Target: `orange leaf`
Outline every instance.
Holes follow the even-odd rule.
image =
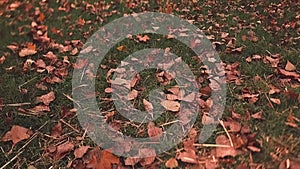
[[[296,67],[289,61],[287,61],[285,68],[285,70],[290,71],[295,71],[296,69]]]
[[[178,167],[178,163],[176,159],[174,158],[170,158],[168,161],[167,160],[165,164],[166,166],[167,167],[172,169]]]
[[[153,122],[149,122],[148,127],[147,125],[148,129],[148,133],[149,137],[153,137],[160,136],[162,133],[162,129],[158,127],[157,128]]]
[[[75,158],[82,158],[83,156],[87,151],[90,147],[91,146],[82,146],[80,147],[76,149],[75,148],[74,154]]]
[[[175,101],[167,100],[165,100],[161,102],[161,105],[166,109],[170,111],[176,112],[179,111],[180,107],[180,103]]]
[[[127,96],[128,100],[134,100],[138,95],[138,91],[134,89],[133,90],[129,92]]]
[[[143,99],[143,103],[146,111],[148,111],[148,112],[153,110],[153,106],[152,103],[151,103],[145,99]]]
[[[14,145],[21,141],[29,138],[31,133],[30,134],[30,130],[28,129],[17,125],[13,125],[10,131],[9,131],[3,136],[1,140],[5,142],[8,141],[12,141]]]
[[[57,146],[56,151],[53,157],[55,159],[53,160],[57,160],[61,159],[70,152],[74,149],[74,144],[68,141],[64,143]]]
[[[43,102],[45,105],[49,105],[51,101],[52,102],[55,98],[55,95],[53,91],[49,92],[49,93],[36,98],[36,100],[39,104],[39,102]]]
[[[274,98],[270,98],[271,101],[276,104],[280,105],[281,103],[280,99]]]

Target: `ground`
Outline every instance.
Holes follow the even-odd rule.
[[[300,1],[265,1],[261,0],[251,1],[207,1],[203,2],[171,0],[139,1],[124,0],[110,1],[86,1],[66,0],[58,1],[36,0],[23,1],[1,0],[0,5],[0,119],[0,164],[1,168],[156,168],[300,168],[300,112],[299,108],[300,94]],[[112,128],[128,136],[137,137],[149,137],[157,136],[159,140],[169,125],[178,124],[183,125],[186,115],[179,120],[179,105],[192,99],[179,92],[172,75],[157,69],[145,69],[130,82],[132,91],[127,99],[138,109],[151,113],[154,103],[149,103],[150,91],[159,88],[168,95],[166,102],[156,102],[164,108],[164,113],[153,122],[141,124],[126,119],[116,109],[111,97],[113,83],[121,84],[112,75],[118,73],[122,75],[122,69],[116,69],[124,58],[136,51],[147,48],[160,48],[166,51],[170,51],[180,57],[188,65],[195,76],[201,95],[192,98],[198,100],[200,108],[195,124],[190,125],[189,134],[171,149],[161,154],[156,153],[154,149],[141,148],[137,150],[141,154],[150,153],[153,157],[137,158],[120,157],[104,150],[88,136],[86,128],[82,126],[77,117],[78,106],[81,102],[73,98],[72,91],[82,89],[83,86],[72,86],[72,72],[84,70],[87,76],[96,79],[96,95],[101,115]],[[212,82],[208,68],[196,57],[192,50],[171,36],[158,35],[150,33],[130,36],[111,48],[100,65],[91,65],[88,59],[77,58],[83,48],[88,49],[89,45],[83,44],[102,26],[124,16],[147,11],[172,14],[188,21],[203,31],[220,57],[226,76],[226,99],[225,110],[220,117],[210,121],[218,124],[212,135],[203,145],[196,139],[203,125],[208,125],[211,115],[208,110],[218,103],[211,102]],[[99,66],[97,76],[88,71],[94,66]],[[85,98],[94,97],[92,93],[83,93]],[[191,46],[197,47],[195,40],[191,40]],[[130,145],[124,148],[133,149]],[[167,138],[171,143],[173,138]]]

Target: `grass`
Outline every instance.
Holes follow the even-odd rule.
[[[299,157],[300,149],[299,128],[293,128],[285,124],[290,111],[298,118],[300,118],[298,102],[294,100],[289,100],[283,92],[270,96],[268,93],[270,84],[279,87],[282,92],[286,88],[300,94],[300,88],[291,88],[290,84],[283,85],[280,81],[283,77],[274,73],[275,69],[261,60],[248,63],[246,58],[255,54],[262,56],[279,53],[282,58],[278,66],[284,68],[286,61],[292,61],[299,74],[300,52],[297,46],[299,42],[299,33],[296,28],[283,28],[279,31],[274,30],[271,23],[272,19],[277,21],[278,25],[294,22],[299,6],[286,1],[286,8],[282,8],[285,12],[283,17],[269,11],[276,8],[277,1],[259,1],[255,3],[248,1],[221,1],[212,5],[208,2],[186,5],[182,4],[173,10],[174,14],[185,19],[193,19],[195,25],[207,35],[214,35],[215,39],[210,41],[224,41],[221,37],[221,32],[229,32],[228,37],[236,38],[236,47],[244,46],[242,53],[225,53],[226,44],[221,46],[218,50],[220,57],[224,63],[229,64],[238,62],[243,82],[240,86],[233,83],[227,83],[227,98],[225,111],[223,115],[224,119],[231,116],[231,109],[243,116],[247,116],[247,110],[252,114],[261,110],[263,111],[263,120],[249,119],[240,122],[249,125],[252,132],[257,132],[257,138],[262,144],[262,151],[258,153],[249,153],[235,158],[236,164],[222,164],[226,168],[232,168],[240,163],[247,162],[251,155],[254,163],[261,164],[266,168],[276,168],[283,159],[294,157]],[[34,8],[25,13],[27,1],[16,10],[12,11],[5,10],[0,17],[0,33],[1,38],[0,45],[0,56],[7,56],[4,64],[0,65],[0,97],[5,104],[14,103],[31,102],[31,106],[22,106],[23,110],[30,107],[35,103],[36,97],[46,93],[46,91],[37,90],[35,84],[45,77],[50,76],[46,73],[37,73],[33,71],[22,72],[23,63],[29,58],[36,60],[51,50],[61,58],[68,56],[71,63],[75,63],[76,57],[67,52],[63,53],[33,41],[30,25],[38,17],[34,15]],[[56,92],[56,99],[50,104],[51,112],[36,116],[31,116],[21,113],[17,107],[4,107],[0,114],[0,136],[4,135],[12,126],[17,124],[35,131],[44,124],[46,125],[39,130],[38,134],[26,147],[23,153],[7,168],[26,168],[30,165],[34,165],[38,168],[48,168],[52,166],[56,168],[64,168],[73,157],[72,153],[56,163],[46,156],[48,146],[57,144],[58,140],[49,138],[52,128],[61,117],[61,111],[73,108],[73,102],[64,95],[72,95],[72,66],[69,67],[69,75],[59,84],[47,84],[48,90]],[[75,4],[76,8],[70,8],[69,12],[59,11],[58,7],[63,5],[62,2],[54,2],[44,3],[37,1],[30,1],[34,7],[39,7],[40,11],[45,13],[44,25],[48,26],[48,36],[57,43],[63,44],[67,41],[74,40],[79,40],[83,43],[101,26],[128,13],[147,11],[160,11],[167,4],[159,4],[154,1],[139,4],[137,8],[128,8],[125,2],[117,3],[113,1],[105,1],[97,3],[91,2],[100,9],[95,11],[90,8],[85,8],[87,2],[82,3],[75,0],[68,3]],[[192,59],[193,52],[180,42],[159,35],[147,34],[151,39],[145,43],[139,43],[129,39],[125,39],[110,50],[102,64],[107,66],[107,69],[98,69],[98,76],[95,90],[99,92],[98,99],[101,111],[107,111],[114,108],[114,103],[100,100],[111,96],[103,92],[105,88],[110,86],[105,82],[105,75],[110,68],[116,68],[122,60],[132,53],[145,48],[163,48],[170,47],[172,53],[182,57],[196,76],[201,77],[201,64]],[[148,95],[151,90],[161,86],[153,79],[155,70],[145,70],[140,73],[141,80],[136,89],[146,87],[144,91],[134,103],[137,109],[143,110],[142,98],[148,99]],[[124,134],[137,137],[147,137],[146,125],[137,128],[135,123],[127,121],[118,114],[113,120],[124,120],[121,130]],[[17,52],[10,51],[6,46],[15,43],[19,45],[23,45],[27,42],[37,43],[38,53],[27,58],[20,58]],[[11,148],[12,144],[7,142],[0,142],[0,167],[10,160],[25,143],[25,140],[14,147],[11,154],[8,153]],[[77,133],[67,127],[63,129],[65,138],[76,142],[76,137],[82,136],[84,132],[75,116],[65,120],[70,124],[81,131]],[[252,105],[243,99],[239,99],[238,95],[246,88],[253,93],[260,93],[259,100]],[[163,162],[159,163],[159,168],[165,168],[164,162],[176,154],[176,149],[183,148],[180,143],[176,148],[172,149],[166,154],[157,155]],[[159,125],[175,120],[176,116],[170,112],[166,113],[154,122]],[[243,41],[241,36],[246,35],[251,29],[258,38],[258,42]],[[269,105],[269,97],[275,97],[281,100],[281,105],[273,104],[273,109]],[[224,131],[219,126],[208,142],[213,142],[217,134]],[[78,17],[91,22],[83,25],[77,25]],[[87,137],[81,144],[96,145]],[[197,154],[207,153],[210,149],[198,149]],[[196,128],[201,129],[201,119],[197,119]],[[117,51],[118,46],[125,46],[127,50]],[[53,32],[53,28],[60,30],[63,36]],[[180,162],[179,166],[183,168],[191,165]],[[29,90],[25,95],[20,92],[20,88]],[[261,17],[252,17],[255,11]],[[254,76],[260,76],[261,80],[256,80]],[[279,158],[278,162],[270,153]],[[187,13],[181,9],[190,9]],[[106,8],[104,4],[111,4]],[[52,8],[55,12],[48,12]],[[180,3],[173,0],[174,4]],[[3,4],[4,9],[8,4]],[[293,81],[296,85],[300,82]],[[8,70],[9,66],[14,68]]]

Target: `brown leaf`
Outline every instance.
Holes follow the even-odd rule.
[[[279,169],[299,169],[300,167],[300,160],[299,158],[297,159],[287,159],[281,162],[279,166]]]
[[[138,94],[138,91],[134,89],[128,93],[127,98],[129,100],[135,100],[133,99],[137,98]]]
[[[73,68],[76,69],[81,69],[86,66],[89,60],[88,56],[87,58],[83,59],[78,59],[76,63],[73,64]]]
[[[143,101],[144,107],[146,111],[151,112],[153,110],[153,106],[151,102],[150,102],[145,99],[143,99]]]
[[[17,125],[13,125],[10,131],[9,131],[3,136],[1,140],[5,142],[8,141],[12,141],[14,145],[21,141],[29,138],[31,134],[31,131],[28,129]]]
[[[38,113],[43,112],[49,112],[50,110],[49,106],[47,105],[38,105],[33,108],[29,109],[27,109],[27,110],[38,115]]]
[[[144,166],[152,164],[155,161],[156,155],[155,149],[147,148],[141,148],[143,149],[139,149],[139,156],[142,157],[143,157],[140,162],[141,165]]]
[[[279,58],[273,59],[272,57],[266,56],[266,60],[270,62],[268,63],[271,63],[271,66],[275,68],[278,67],[279,62]]]
[[[178,163],[176,159],[174,158],[170,158],[170,159],[166,161],[165,165],[167,168],[171,168],[172,169],[178,167]]]
[[[179,111],[180,107],[180,103],[176,101],[166,100],[165,100],[161,102],[161,105],[166,109],[170,111],[176,112]]]
[[[300,75],[295,72],[285,71],[287,70],[282,69],[278,69],[280,73],[286,76],[290,77],[299,78]]]
[[[138,40],[141,42],[146,42],[150,39],[148,35],[140,36],[142,35],[137,35]]]
[[[113,168],[110,166],[113,164],[118,164],[120,163],[119,158],[114,155],[110,152],[105,150],[101,151],[100,150],[98,147],[94,147],[96,148],[89,153],[91,157],[90,158],[86,163],[87,163],[87,168],[98,169],[109,169]]]
[[[68,141],[64,143],[59,145],[56,147],[56,151],[53,157],[53,158],[55,161],[63,158],[64,157],[70,152],[74,149],[74,144]]]
[[[179,152],[179,156],[178,154],[177,159],[179,159],[183,162],[195,164],[199,163],[198,162],[197,158],[198,160],[198,158],[195,152],[196,151],[187,151],[189,152],[183,151],[185,152]]]
[[[250,116],[253,118],[256,119],[262,119],[262,115],[263,111],[262,110]]]
[[[156,135],[158,139],[160,135],[161,137],[162,132],[162,128],[156,127],[154,123],[153,122],[149,122],[147,127],[148,129],[148,136],[151,137],[156,137]]]
[[[285,70],[290,71],[295,71],[296,69],[296,67],[289,61],[287,61],[285,68]]]
[[[239,154],[237,150],[236,150],[232,147],[226,148],[228,147],[216,147],[216,157],[220,157],[222,158],[227,156],[231,156],[234,157]],[[219,145],[229,145],[230,147],[230,140],[226,137],[228,136],[222,135],[218,135],[216,139],[216,144]]]
[[[87,150],[91,147],[89,146],[82,146],[74,150],[74,154],[75,158],[82,158],[85,153],[86,155]]]
[[[224,121],[224,125],[227,127],[228,125],[230,129],[230,132],[239,132],[240,131],[242,126],[241,125],[240,123],[232,119],[227,119],[229,120]]]
[[[19,56],[22,57],[23,57],[36,54],[37,52],[37,51],[26,48],[22,49],[19,53]]]
[[[0,59],[0,64],[3,64],[6,59],[5,55],[4,57],[3,55]]]
[[[136,157],[128,157],[125,161],[125,165],[128,165],[133,166],[137,164],[141,159]]]
[[[281,103],[280,99],[274,98],[270,98],[271,101],[276,104],[280,105]]]
[[[52,137],[56,137],[56,138],[60,136],[61,136],[62,132],[62,125],[59,121],[58,124],[57,123],[54,127],[53,125],[51,135]]]
[[[52,91],[47,94],[37,97],[36,100],[37,103],[42,102],[46,105],[48,105],[55,99],[55,95],[53,91]]]

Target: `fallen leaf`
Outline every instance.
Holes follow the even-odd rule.
[[[36,100],[37,103],[42,102],[46,105],[48,105],[55,99],[55,95],[53,91],[52,91],[47,94],[37,97]]]
[[[128,165],[132,166],[136,165],[141,159],[137,157],[128,157],[125,161],[125,165],[127,165],[130,166]]]
[[[296,67],[289,61],[287,61],[285,68],[285,70],[290,71],[295,71],[296,69]]]
[[[183,151],[185,152],[179,152],[179,156],[178,154],[177,159],[182,160],[180,161],[188,163],[197,164],[198,162],[198,157],[195,152],[196,151],[187,151],[189,152]]]
[[[78,59],[76,63],[73,64],[73,68],[76,69],[81,69],[86,66],[89,60],[88,56],[87,58],[83,59]]]
[[[3,64],[6,59],[5,56],[2,56],[0,59],[0,64]]]
[[[74,150],[74,154],[75,158],[82,158],[83,156],[84,155],[85,155],[87,151],[90,147],[91,146],[80,146],[82,147],[78,147],[78,148]]]
[[[141,159],[140,164],[143,166],[149,165],[153,163],[155,161],[156,155],[155,149],[149,148],[141,148],[143,149],[139,149],[139,156],[143,158]]]
[[[166,109],[170,111],[176,112],[179,111],[180,107],[180,103],[176,101],[169,100],[165,100],[161,102],[161,105]]]
[[[263,111],[262,110],[256,113],[251,115],[252,118],[257,119],[262,119],[262,115]]]
[[[138,94],[138,91],[134,89],[128,93],[127,98],[129,100],[135,100],[133,99],[137,98]]]
[[[144,107],[146,111],[151,112],[153,110],[153,106],[151,102],[150,102],[145,99],[143,99],[143,101]]]
[[[271,101],[276,104],[280,105],[281,103],[280,99],[274,98],[270,98]]]
[[[297,159],[287,159],[281,162],[278,168],[281,169],[299,169],[300,167],[300,160],[299,158]]]
[[[38,115],[40,112],[49,112],[50,110],[49,106],[47,105],[38,105],[33,108],[29,109],[27,109],[27,110]]]
[[[60,136],[61,136],[62,132],[62,124],[59,122],[57,122],[59,123],[52,127],[52,129],[51,136],[56,138]]]
[[[147,127],[148,129],[148,136],[151,137],[155,137],[159,139],[159,135],[160,137],[162,133],[162,128],[156,127],[154,123],[153,122],[149,122]]]
[[[166,161],[165,165],[167,168],[171,168],[172,169],[178,167],[178,163],[176,159],[174,158],[170,158],[170,159]]]
[[[13,125],[10,131],[9,131],[3,136],[1,140],[5,142],[8,141],[12,141],[14,145],[21,141],[29,138],[31,134],[31,131],[28,129],[21,126],[15,125]]]
[[[150,39],[148,35],[140,36],[142,35],[137,35],[138,40],[141,42],[146,42]]]
[[[287,70],[282,69],[278,69],[280,73],[286,76],[294,77],[295,78],[299,78],[300,75],[295,72],[285,71]]]
[[[19,56],[22,57],[33,55],[37,53],[37,52],[38,51],[34,50],[28,48],[24,48],[20,50],[22,51],[19,52]]]
[[[57,146],[56,149],[55,153],[53,157],[54,160],[56,161],[63,158],[64,157],[74,149],[74,144],[68,141],[64,143]]]
[[[237,150],[234,149],[234,147],[216,147],[216,157],[220,157],[222,158],[227,156],[231,156],[234,157],[239,154]],[[230,140],[226,137],[228,136],[222,135],[218,135],[216,138],[216,144],[219,145],[226,145],[230,146]]]

